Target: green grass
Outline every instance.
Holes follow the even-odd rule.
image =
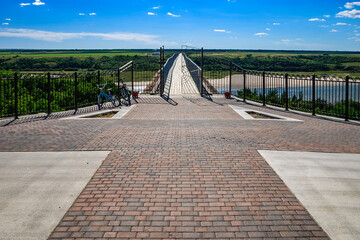
[[[221,59],[229,59],[242,58],[243,62],[248,55],[252,55],[252,58],[261,61],[265,61],[269,58],[274,58],[274,63],[280,59],[283,61],[290,61],[300,55],[303,56],[300,60],[307,64],[317,63],[317,58],[310,58],[316,56],[322,56],[322,61],[326,58],[323,54],[327,54],[331,57],[344,57],[344,59],[334,60],[335,63],[329,62],[324,62],[323,65],[329,67],[329,71],[316,71],[315,74],[320,75],[337,75],[341,76],[350,75],[356,77],[360,77],[360,72],[355,69],[360,66],[360,53],[354,52],[332,52],[310,51],[274,51],[228,50],[205,50],[204,55],[208,57],[213,57]],[[18,60],[26,60],[28,57],[36,60],[47,59],[50,67],[47,69],[51,69],[53,59],[58,58],[73,57],[80,61],[82,61],[89,57],[95,58],[99,62],[104,63],[100,59],[101,57],[128,56],[132,58],[136,55],[143,58],[149,59],[153,62],[158,61],[159,56],[152,56],[152,52],[159,51],[149,49],[147,50],[28,50],[0,51],[0,61],[6,59],[4,62],[11,66],[14,66]],[[200,51],[184,51],[191,57],[195,57],[199,59],[200,55]],[[167,57],[173,54],[172,53],[178,52],[181,50],[169,50],[165,52]],[[313,74],[313,72],[291,72],[297,74]],[[254,70],[261,70],[261,67],[255,67]],[[344,67],[348,67],[353,68],[348,71]],[[307,71],[307,69],[303,68],[298,71]],[[343,66],[344,72],[343,70],[337,66]],[[34,68],[32,67],[28,67],[29,70]],[[272,71],[276,71],[275,67]],[[205,70],[208,67],[204,66]],[[147,66],[145,63],[145,69]]]
[[[344,66],[360,66],[360,62],[349,62],[347,63],[343,63]]]
[[[114,56],[133,56],[137,55],[140,56],[144,56],[151,55],[152,51],[151,50],[147,51],[134,51],[130,50],[128,51],[124,50],[114,51],[107,51],[90,50],[86,51],[44,51],[36,51],[16,52],[10,51],[8,52],[0,51],[0,58],[4,58],[25,57],[37,58],[50,57],[48,58],[57,57],[78,57],[82,58],[91,57]]]
[[[313,56],[323,56],[323,53],[319,52],[303,52],[301,51],[297,52],[275,51],[266,52],[250,51],[226,51],[222,52],[221,51],[217,52],[204,52],[204,56],[215,57],[224,57],[231,58],[240,57],[240,58],[250,54],[254,57],[292,57],[300,55]],[[360,54],[356,53],[347,53],[337,52],[333,52],[329,54],[329,56],[333,56],[354,57],[359,57],[360,60]]]

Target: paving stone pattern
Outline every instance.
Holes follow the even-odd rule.
[[[197,239],[274,239],[278,238],[293,239],[328,239],[326,233],[321,229],[273,170],[258,153],[257,149],[358,153],[360,130],[359,126],[308,117],[246,105],[247,108],[257,109],[304,120],[304,122],[255,121],[244,120],[226,104],[245,105],[235,100],[216,99],[212,102],[202,98],[173,98],[173,105],[155,101],[151,104],[140,101],[138,105],[121,120],[66,120],[56,119],[27,123],[0,128],[0,151],[113,150],[98,170],[51,235],[50,239]]]

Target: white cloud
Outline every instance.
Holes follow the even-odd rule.
[[[95,13],[89,13],[90,16],[95,16],[97,14]]]
[[[324,22],[327,20],[323,19],[316,18],[312,18],[307,20],[312,22],[315,21],[319,21]]]
[[[326,18],[330,18],[332,16],[328,15],[322,15]]]
[[[5,22],[6,23],[2,23],[2,25],[9,25],[9,23]]]
[[[35,0],[35,2],[31,4],[38,6],[42,5],[46,5],[45,4],[44,2],[41,2],[41,0]]]
[[[80,13],[77,15],[83,16],[86,14],[84,13]]]
[[[266,28],[267,32],[268,31],[272,30],[270,28]]]
[[[347,38],[350,40],[355,40],[356,42],[360,42],[360,38],[356,37]]]
[[[169,12],[166,14],[169,16],[176,17],[180,17],[180,15],[176,15]]]
[[[339,26],[345,26],[349,24],[345,23],[337,23],[334,25]]]
[[[353,6],[360,6],[360,2],[347,2],[344,7],[348,9],[351,9],[355,7]]]
[[[137,41],[142,42],[148,44],[162,44],[157,40],[158,36],[154,35],[150,35],[137,33],[124,33],[120,32],[104,33],[92,33],[88,32],[72,33],[59,32],[43,31],[31,29],[2,28],[0,28],[0,37],[10,37],[27,38],[36,40],[40,40],[52,42],[61,42],[64,40],[87,37],[99,37],[105,40],[133,41]]]
[[[270,34],[267,33],[257,33],[253,35],[261,37],[266,36]]]
[[[9,18],[4,19],[7,21],[11,21],[11,19]]]
[[[31,5],[31,3],[21,3],[20,6],[22,7]]]
[[[152,12],[149,12],[146,14],[151,15],[156,15],[156,14]]]
[[[334,32],[334,33],[339,31],[337,30],[333,29],[329,32]]]
[[[340,12],[337,15],[336,13],[336,17],[341,18],[351,18],[353,19],[360,18],[360,10],[358,10],[354,9],[350,11],[348,10]]]
[[[231,33],[231,31],[228,31],[224,29],[214,29],[214,32],[229,33]]]
[[[214,32],[229,33],[231,33],[231,31],[228,31],[224,29],[214,29]]]
[[[294,44],[298,44],[298,43],[303,41],[303,39],[299,38],[295,38],[297,39],[282,39],[281,42],[287,45],[292,44],[292,45]]]
[[[281,24],[279,23],[273,23],[273,25],[277,26]]]
[[[154,9],[159,9],[160,7],[161,6],[156,6],[151,8],[153,9],[156,10]]]

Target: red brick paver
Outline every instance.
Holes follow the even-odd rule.
[[[256,149],[269,149],[359,153],[359,126],[328,121],[286,113],[277,113],[304,120],[303,122],[245,121],[224,103],[239,104],[233,100],[219,100],[215,103],[202,99],[174,99],[179,105],[155,104],[140,104],[122,120],[52,120],[11,126],[0,129],[0,150],[5,151],[101,150],[113,150],[69,210],[51,235],[50,239],[98,239],[102,238],[133,239],[259,239],[267,238],[306,239],[328,239],[327,236],[267,163],[258,153]]]
[[[219,150],[213,150],[200,152],[187,149],[173,149],[166,151],[159,149],[145,149],[138,151],[136,155],[131,152],[113,151],[102,165],[56,229],[51,238],[57,238],[57,234],[66,233],[68,237],[99,237],[114,236],[122,238],[149,238],[153,239],[172,238],[190,239],[209,238],[227,239],[232,238],[295,237],[317,237],[322,230],[274,172],[255,150],[240,150],[224,153]]]

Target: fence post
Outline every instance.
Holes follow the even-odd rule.
[[[49,71],[47,75],[47,81],[48,79],[47,84],[48,98],[48,102],[47,111],[48,115],[52,114],[51,113],[51,76]]]
[[[162,94],[160,95],[163,95],[165,86],[164,72],[164,68],[163,67],[165,63],[165,53],[164,46],[162,46],[162,59],[161,63],[162,67]]]
[[[200,89],[201,93],[200,91],[201,96],[203,96],[203,70],[204,58],[203,53],[204,49],[202,47],[201,52],[201,87]]]
[[[229,79],[229,87],[230,97],[232,94],[232,62],[230,62],[229,67],[230,76]]]
[[[97,73],[97,81],[98,85],[100,85],[100,70],[98,70]],[[98,87],[98,96],[100,94],[100,90]],[[99,86],[99,87],[100,87],[101,86]]]
[[[345,84],[346,89],[344,90],[346,90],[345,97],[345,121],[349,121],[349,79],[350,79],[349,75],[347,75],[345,80],[346,86]]]
[[[134,90],[134,62],[132,62],[131,67],[131,79],[132,89],[132,93]]]
[[[285,76],[285,98],[286,104],[285,102],[286,110],[287,112],[288,110],[288,102],[289,104],[288,97],[288,73],[286,73]]]
[[[244,78],[243,87],[243,101],[246,101],[246,70],[243,70],[243,80]]]
[[[117,80],[117,92],[119,98],[120,96],[120,76],[121,72],[120,74],[120,69],[118,69]]]
[[[263,100],[262,98],[263,102],[263,106],[267,105],[266,104],[265,95],[265,72],[264,70],[262,74],[263,78],[262,81],[263,79]]]
[[[312,115],[315,115],[316,102],[315,98],[316,96],[315,97],[316,90],[315,92],[316,84],[316,76],[317,75],[313,74],[312,79]]]
[[[163,47],[160,47],[160,59],[159,63],[160,67],[160,89],[159,93],[161,97],[163,94],[163,84],[164,86],[163,79],[163,62],[162,64],[163,60],[162,61],[163,57]]]
[[[78,83],[78,75],[76,71],[75,73],[75,82],[74,80],[75,88],[75,111],[79,110],[78,109],[78,85],[77,87]]]
[[[14,85],[15,97],[15,119],[18,119],[18,75],[16,72],[14,75],[14,81],[15,87]]]

